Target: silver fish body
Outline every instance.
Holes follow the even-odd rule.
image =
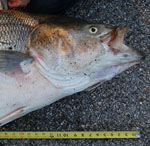
[[[128,28],[114,28],[110,26],[99,24],[90,23],[76,19],[63,17],[35,15],[14,11],[4,11],[0,11],[0,87],[0,124],[1,126],[9,122],[30,112],[48,105],[62,98],[93,87],[106,81],[130,67],[140,62],[142,55],[135,50],[126,46],[123,42],[124,35]]]

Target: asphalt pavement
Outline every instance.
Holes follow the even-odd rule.
[[[88,20],[92,22],[98,22],[106,24],[110,24],[116,26],[128,26],[131,28],[126,36],[125,43],[146,53],[146,59],[140,64],[134,66],[112,79],[112,80],[105,83],[90,92],[81,92],[71,96],[67,97],[56,102],[47,107],[31,113],[6,125],[0,128],[4,131],[99,131],[103,130],[107,131],[118,130],[138,130],[141,134],[141,139],[110,139],[92,140],[88,139],[84,140],[0,140],[0,145],[11,146],[11,145],[20,146],[85,146],[150,146],[150,1],[148,0],[83,0],[65,12],[64,15],[75,17]]]

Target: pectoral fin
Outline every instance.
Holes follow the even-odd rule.
[[[9,73],[7,72],[12,72],[16,70],[21,70],[23,71],[24,66],[26,66],[32,63],[33,62],[33,58],[29,56],[26,54],[21,53],[19,52],[5,51],[1,50],[0,53],[0,72]]]

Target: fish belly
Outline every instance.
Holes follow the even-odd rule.
[[[28,113],[35,110],[39,109],[48,105],[65,96],[67,96],[66,95],[62,93],[60,89],[55,88],[52,84],[43,77],[38,72],[34,70],[28,75],[23,78],[24,77],[18,77],[16,78],[8,76],[4,74],[0,73],[0,81],[1,79],[0,86],[0,126],[1,126],[15,119],[27,114]]]

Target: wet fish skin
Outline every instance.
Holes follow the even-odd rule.
[[[30,112],[48,105],[62,98],[90,88],[109,80],[117,74],[118,74],[141,61],[142,57],[141,53],[123,44],[124,35],[129,28],[116,28],[111,26],[92,23],[76,19],[63,17],[34,15],[15,11],[1,11],[0,16],[0,72],[0,101],[0,126],[1,126],[9,122]],[[12,49],[8,49],[11,45]]]

